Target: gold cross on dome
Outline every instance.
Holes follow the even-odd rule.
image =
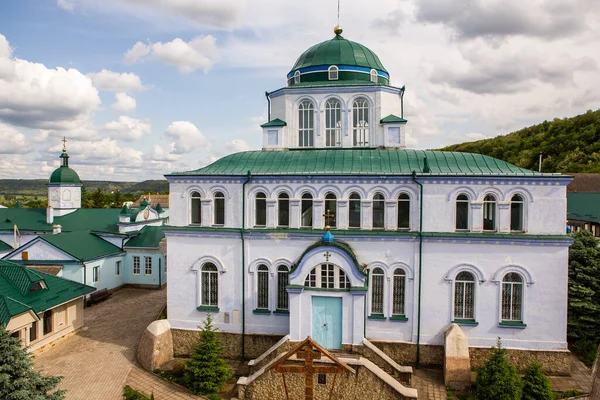
[[[324,253],[324,257],[326,258],[326,261],[329,261],[329,259],[331,256],[330,252],[326,251],[328,252]]]
[[[67,141],[66,137],[63,137],[63,151],[66,151],[66,145]]]

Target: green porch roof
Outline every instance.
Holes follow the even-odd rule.
[[[5,242],[0,240],[0,252],[9,251],[13,250],[12,249],[12,246],[11,246]]]
[[[149,248],[158,248],[160,243],[165,236],[161,226],[146,226],[140,230],[139,234],[131,239],[126,243],[124,247]]]
[[[87,230],[111,233],[119,233],[118,222],[120,209],[79,209],[69,214],[55,218],[53,224],[48,224],[46,222],[46,208],[0,208],[0,231],[12,231],[15,223],[21,232],[29,231],[42,232],[51,232],[54,224],[61,224],[63,232],[69,232]]]
[[[305,150],[271,151],[252,151],[236,153],[226,156],[207,166],[196,170],[185,172],[175,172],[166,176],[246,176],[248,171],[254,176],[293,175],[305,175],[320,176],[335,175],[360,176],[377,175],[394,176],[411,175],[413,170],[422,175],[424,167],[424,159],[427,158],[430,171],[424,175],[433,176],[441,175],[454,176],[537,176],[548,175],[515,166],[504,161],[480,154],[400,149],[311,149]]]
[[[38,237],[42,240],[67,253],[77,259],[83,262],[113,255],[117,255],[123,253],[122,249],[88,231],[75,232],[45,235]]]
[[[567,192],[567,218],[573,220],[600,223],[600,193],[596,192],[586,192],[582,193],[572,192]]]
[[[380,122],[381,124],[394,123],[403,123],[408,121],[405,119],[392,114],[389,115],[381,119]]]
[[[11,318],[31,310],[36,314],[92,292],[96,289],[80,283],[55,276],[13,263],[0,260],[0,324],[7,325]],[[47,288],[29,293],[32,283],[42,280]]]
[[[260,126],[264,128],[267,127],[282,127],[287,126],[287,123],[284,121],[278,118],[276,118],[274,119],[261,125]]]

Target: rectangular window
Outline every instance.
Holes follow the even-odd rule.
[[[269,309],[269,272],[266,266],[263,271],[259,269],[257,279],[258,280],[257,307],[259,309]]]
[[[28,260],[28,253],[27,251],[23,251],[21,254],[22,258],[22,260]]]
[[[400,138],[400,128],[398,127],[389,127],[388,130],[388,142],[391,144],[399,144],[401,143]]]
[[[36,340],[37,340],[37,332],[38,326],[37,321],[33,321],[32,324],[32,325],[29,330],[29,341],[32,342]]]
[[[502,295],[502,320],[509,321],[522,321],[522,317],[521,313],[522,307],[522,283],[503,282]]]
[[[313,268],[306,279],[309,287],[316,287],[317,278],[316,275],[316,268]]]
[[[383,314],[383,309],[384,287],[384,278],[383,274],[372,274],[372,284],[371,313],[374,314]]]
[[[335,288],[334,266],[335,265],[329,264],[325,264],[321,265],[321,288]]]
[[[405,303],[405,273],[395,273],[393,279],[393,290],[392,313],[395,315],[405,315],[404,305]]]
[[[278,130],[268,130],[267,133],[267,144],[271,146],[275,146],[278,145]]]
[[[121,272],[121,261],[117,261],[115,264],[115,274],[116,276],[120,276]]]
[[[278,270],[278,284],[277,305],[277,309],[282,310],[288,310],[289,306],[289,300],[287,290],[286,288],[289,283],[289,276],[287,270]]]
[[[145,256],[144,258],[145,270],[145,275],[151,275],[152,273],[152,258],[148,256]]]
[[[97,266],[93,268],[93,282],[96,283],[99,281],[99,266]]]
[[[133,256],[133,274],[135,275],[139,275],[140,273],[140,257],[138,256]]]
[[[53,325],[52,310],[48,310],[44,312],[43,317],[43,334],[46,335],[52,332],[53,332]]]

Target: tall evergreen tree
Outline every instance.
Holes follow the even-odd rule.
[[[497,346],[492,348],[492,353],[489,359],[485,362],[484,366],[477,371],[476,386],[477,400],[520,400],[522,392],[522,383],[516,369],[506,358],[506,349],[502,348],[500,339],[498,339]]]
[[[218,329],[212,325],[212,318],[209,312],[203,324],[204,325],[200,334],[200,340],[196,345],[192,358],[187,362],[184,377],[188,387],[197,394],[215,393],[222,389],[225,382],[233,376],[233,373],[229,366],[222,356],[223,350],[222,345],[218,338],[216,333]]]
[[[31,355],[22,348],[20,339],[11,337],[2,325],[0,325],[0,399],[7,400],[62,400],[65,396],[65,391],[61,390],[55,391],[56,386],[60,383],[63,377],[44,376],[39,372],[33,368],[33,363]]]
[[[553,394],[550,381],[542,371],[542,366],[540,363],[533,361],[527,368],[523,377],[523,393],[521,399],[524,400],[553,400]]]

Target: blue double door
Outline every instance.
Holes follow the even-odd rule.
[[[342,298],[336,297],[312,296],[312,338],[322,346],[328,349],[341,349],[342,341]]]

